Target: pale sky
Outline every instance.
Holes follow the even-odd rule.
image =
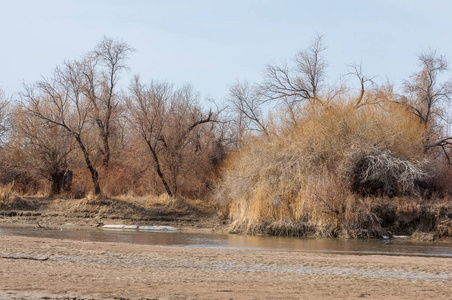
[[[227,95],[229,85],[237,80],[260,81],[266,64],[279,63],[291,58],[301,49],[307,46],[316,34],[322,34],[328,48],[325,55],[329,63],[328,73],[330,82],[347,72],[346,64],[362,63],[365,73],[378,79],[382,82],[387,79],[398,85],[417,69],[417,56],[422,50],[435,49],[452,61],[452,1],[424,0],[283,1],[233,1],[163,0],[159,1],[130,0],[126,1],[64,0],[0,0],[0,68],[0,87],[10,95],[20,91],[23,82],[32,83],[44,76],[48,76],[54,68],[66,59],[77,59],[90,50],[105,36],[116,38],[128,43],[136,49],[129,62],[131,71],[123,76],[123,85],[127,86],[132,75],[139,74],[145,82],[153,79],[164,80],[177,84],[192,83],[203,97],[212,97],[221,102]]]

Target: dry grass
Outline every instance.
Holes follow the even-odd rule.
[[[226,162],[222,179],[217,188],[216,198],[232,222],[232,231],[286,235],[310,235],[330,237],[380,236],[383,232],[383,219],[378,209],[384,201],[390,203],[396,195],[408,203],[419,196],[418,184],[429,179],[426,169],[430,158],[423,153],[423,141],[425,130],[414,117],[400,106],[388,103],[383,106],[365,106],[356,110],[352,105],[340,104],[328,107],[318,106],[305,107],[296,124],[281,117],[282,121],[269,130],[270,136],[249,140],[241,150],[230,156]]]
[[[97,219],[105,218],[135,221],[158,220],[171,220],[186,216],[196,217],[209,216],[215,213],[214,202],[199,200],[192,200],[181,198],[172,198],[164,194],[157,196],[133,197],[126,196],[110,197],[103,195],[94,195],[90,194],[86,198],[72,202],[69,208],[68,215],[83,215],[90,218]]]
[[[25,210],[34,209],[36,206],[34,202],[30,200],[24,199],[18,196],[14,191],[14,184],[11,184],[0,186],[0,209],[5,210],[9,210],[13,209],[20,210]]]

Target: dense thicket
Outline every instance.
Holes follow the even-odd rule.
[[[233,230],[258,233],[333,236],[380,235],[387,216],[385,211],[402,210],[408,203],[420,205],[430,199],[444,196],[444,187],[450,184],[437,179],[446,175],[443,166],[450,164],[450,139],[444,131],[445,107],[451,95],[451,81],[439,81],[439,75],[447,69],[446,60],[433,53],[420,55],[421,70],[405,82],[405,94],[397,94],[390,85],[379,86],[363,73],[361,66],[351,66],[350,75],[359,81],[357,92],[345,86],[327,86],[324,81],[326,63],[321,55],[323,50],[321,37],[317,37],[312,46],[296,55],[292,65],[268,66],[266,76],[262,84],[237,83],[231,87],[231,99],[237,119],[245,119],[241,135],[245,137],[241,147],[228,158],[216,195],[232,222]],[[395,232],[402,229],[394,224],[398,218],[390,217]],[[264,108],[274,112],[265,118],[262,112]],[[438,213],[438,218],[447,217],[447,213]]]

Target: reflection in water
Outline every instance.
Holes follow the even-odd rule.
[[[249,249],[316,252],[366,255],[367,254],[402,255],[452,257],[452,244],[439,243],[421,243],[399,240],[356,240],[292,238],[282,237],[263,237],[239,235],[199,233],[189,233],[181,231],[173,232],[114,231],[110,230],[42,230],[34,228],[0,228],[0,235],[11,235],[65,239],[70,239],[84,241],[129,243],[136,244],[162,245],[192,247],[234,249]]]

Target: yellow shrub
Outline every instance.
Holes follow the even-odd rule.
[[[228,209],[234,231],[260,232],[301,235],[314,234],[325,236],[349,235],[375,220],[371,213],[369,200],[352,192],[347,174],[350,169],[350,163],[359,151],[367,149],[374,151],[386,151],[390,156],[419,167],[427,159],[422,148],[426,129],[408,112],[401,105],[386,103],[382,106],[364,106],[358,109],[347,103],[340,103],[328,107],[319,105],[304,107],[296,123],[284,117],[285,112],[281,112],[280,122],[269,130],[270,136],[252,138],[245,143],[242,149],[229,157],[223,171],[222,181],[218,186],[216,198]]]

